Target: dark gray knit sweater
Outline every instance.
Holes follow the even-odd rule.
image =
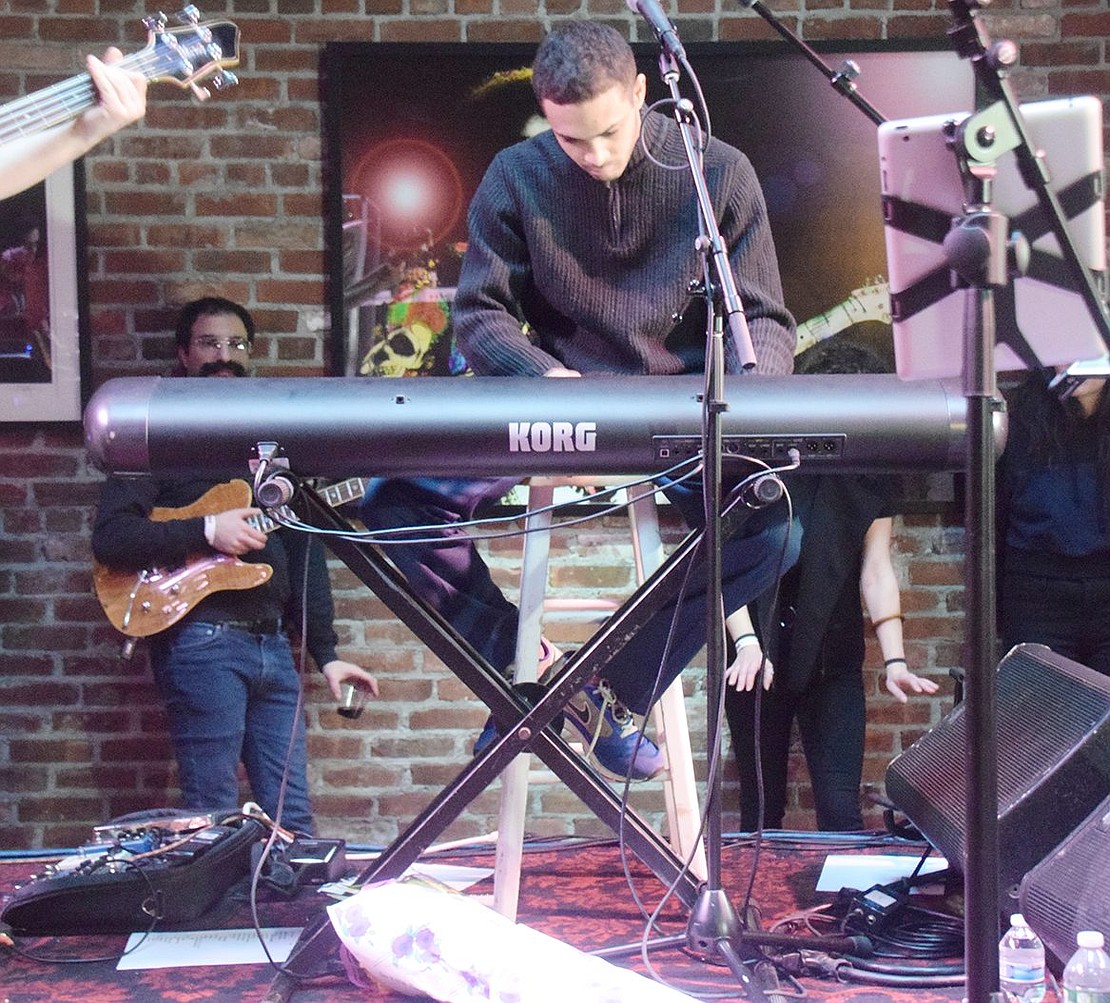
[[[705,303],[690,291],[690,283],[702,277],[696,197],[676,124],[658,113],[646,113],[642,130],[654,158],[679,169],[669,170],[651,162],[638,144],[624,175],[612,183],[598,182],[571,161],[549,131],[499,152],[488,169],[470,205],[468,244],[454,304],[455,335],[472,369],[479,375],[538,375],[560,365],[586,373],[666,375],[700,372],[704,368]],[[729,253],[761,374],[787,374],[793,369],[794,323],[784,305],[776,257],[761,189],[748,158],[737,150],[714,139],[705,156],[705,171],[720,230]],[[726,338],[726,369],[738,371],[738,355]]]

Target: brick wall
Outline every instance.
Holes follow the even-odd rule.
[[[324,304],[320,116],[317,69],[321,45],[329,40],[536,41],[548,25],[566,16],[601,16],[641,39],[648,34],[619,0],[539,5],[533,0],[241,0],[206,7],[207,18],[233,16],[244,37],[240,87],[200,106],[171,86],[153,88],[146,122],[117,136],[88,158],[89,287],[95,383],[116,375],[160,374],[173,354],[167,325],[178,304],[203,293],[222,293],[249,305],[260,322],[260,372],[305,375],[325,372],[329,353]],[[131,661],[119,660],[119,637],[106,624],[90,591],[88,536],[99,476],[87,462],[76,427],[6,425],[0,436],[0,847],[72,845],[86,838],[90,825],[122,812],[174,803],[176,793],[162,715],[141,652]],[[344,654],[375,669],[385,694],[356,724],[337,718],[318,678],[309,684],[312,780],[323,830],[352,839],[387,841],[454,775],[485,712],[341,565],[333,568]],[[12,0],[0,14],[0,98],[6,100],[80,71],[80,54],[112,44],[132,52],[143,44],[138,5],[78,0]],[[1000,3],[986,20],[994,37],[1012,37],[1021,47],[1021,69],[1014,77],[1024,95],[1110,91],[1104,44],[1110,21],[1104,2],[1031,0]],[[941,678],[960,661],[961,531],[941,514],[899,519],[897,547],[912,664]],[[919,0],[874,4],[803,0],[776,5],[806,39],[940,37],[948,23],[945,5]],[[867,779],[879,783],[887,760],[944,713],[951,695],[901,708],[882,695],[871,655]],[[559,543],[555,577],[568,592],[630,573],[620,520]],[[768,26],[738,5],[681,0],[675,17],[685,41],[770,37]],[[563,789],[550,785],[534,788],[535,831],[595,833],[602,828]],[[495,824],[496,792],[482,794],[448,834],[484,833]],[[809,800],[803,770],[798,768],[788,824],[809,827]],[[697,748],[704,729],[701,675],[693,670],[686,679]],[[516,553],[498,544],[492,556],[497,575],[511,584]],[[658,790],[637,792],[637,802],[652,811],[662,802]],[[581,627],[552,628],[571,640]]]

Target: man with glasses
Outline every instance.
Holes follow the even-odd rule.
[[[204,377],[210,376],[237,377],[246,376],[255,334],[255,327],[252,315],[241,305],[220,297],[205,297],[187,304],[179,313],[175,330],[177,365],[173,375]]]
[[[224,811],[239,804],[238,765],[243,762],[254,799],[275,820],[281,803],[281,823],[299,832],[313,833],[314,826],[307,786],[307,760],[300,680],[286,632],[304,627],[306,646],[337,701],[346,682],[377,695],[377,680],[362,668],[337,658],[331,591],[323,547],[304,533],[280,528],[268,534],[256,523],[257,507],[227,507],[215,482],[184,473],[177,480],[109,478],[103,486],[92,538],[93,554],[103,566],[129,572],[176,569],[222,554],[272,568],[272,574],[256,587],[211,592],[177,623],[150,638],[152,675],[165,702],[178,769],[178,780],[185,808]],[[176,331],[178,375],[194,377],[246,377],[255,330],[253,318],[243,306],[222,298],[208,297],[189,303],[179,315]],[[154,508],[171,510],[169,518],[151,518]]]

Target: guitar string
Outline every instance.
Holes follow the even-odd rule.
[[[95,103],[96,89],[89,74],[85,73],[59,82],[32,94],[17,98],[0,108],[0,116],[12,119],[9,124],[0,129],[0,141],[6,141],[61,124],[74,116],[76,112]],[[164,57],[164,53],[145,50],[139,53],[126,57],[117,64],[125,69],[139,72],[149,80],[158,75],[155,71],[164,67],[172,70],[174,62]],[[185,58],[176,50],[170,49],[178,58],[176,62],[186,66]]]
[[[318,489],[317,492],[324,502],[333,508],[349,503],[362,496],[365,489],[365,478],[347,478],[341,482]],[[268,508],[249,518],[247,522],[253,527],[267,533],[287,524],[286,517],[291,516],[295,519],[296,515],[288,505],[283,505],[276,508]]]

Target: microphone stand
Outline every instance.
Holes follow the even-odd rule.
[[[1068,231],[1062,206],[1049,183],[1047,168],[1030,141],[1015,97],[1004,75],[1017,53],[1009,41],[991,42],[977,13],[988,0],[948,0],[953,23],[947,31],[958,55],[971,61],[980,98],[974,114],[960,124],[954,145],[965,188],[965,213],[945,238],[944,248],[953,271],[969,285],[965,323],[964,385],[968,403],[967,495],[966,499],[968,659],[965,709],[968,734],[976,737],[967,749],[965,923],[966,998],[971,1003],[1000,1001],[997,944],[999,934],[997,725],[995,665],[995,460],[993,422],[996,396],[994,364],[995,326],[993,290],[1008,285],[1009,220],[992,211],[991,199],[996,157],[1013,149],[1026,187],[1033,191],[1049,219],[1066,264],[1104,341],[1110,346],[1110,317]]]
[[[724,641],[725,623],[721,582],[722,564],[720,528],[721,498],[721,415],[729,406],[722,398],[724,367],[724,330],[726,323],[745,371],[755,367],[755,355],[728,255],[715,216],[691,122],[693,104],[680,96],[678,60],[666,48],[659,57],[660,76],[670,91],[697,198],[700,233],[698,249],[704,258],[704,291],[707,303],[707,334],[703,412],[703,501],[705,509],[704,537],[706,577],[707,749],[717,749],[720,743],[719,728],[726,650]],[[706,854],[707,876],[691,912],[686,935],[686,948],[701,960],[726,964],[753,1000],[766,1000],[766,995],[745,962],[761,960],[760,953],[742,942],[740,920],[721,884],[721,770],[710,770],[706,798]]]
[[[1110,319],[1091,275],[1080,258],[1043,160],[1034,152],[1016,100],[1003,74],[1017,56],[1010,42],[992,43],[976,13],[991,0],[948,0],[954,22],[947,32],[958,55],[971,61],[979,95],[976,112],[960,125],[955,147],[965,191],[964,217],[957,218],[943,245],[951,269],[967,287],[963,371],[968,425],[965,487],[966,681],[965,706],[967,733],[976,737],[966,751],[966,861],[964,872],[966,997],[969,1003],[999,1002],[997,941],[999,936],[997,715],[995,667],[995,452],[994,419],[998,404],[994,359],[996,336],[994,290],[1009,284],[1010,222],[991,208],[995,158],[1013,149],[1026,187],[1033,191],[1048,217],[1066,266],[1106,344],[1110,347]],[[760,0],[739,0],[765,18],[778,33],[796,45],[816,65],[825,69],[815,52],[779,22]],[[849,97],[878,125],[878,113],[859,97],[852,81],[859,70],[829,77],[840,92]]]

